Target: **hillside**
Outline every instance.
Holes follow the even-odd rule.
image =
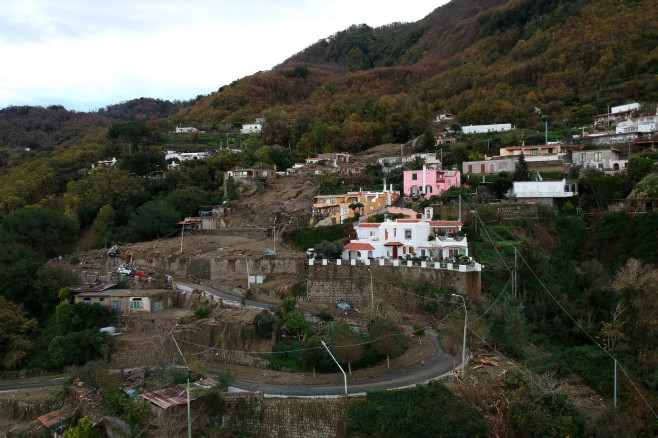
[[[199,96],[187,102],[170,102],[144,98],[109,106],[96,113],[74,113],[60,107],[38,108],[8,108],[0,111],[0,147],[52,149],[101,139],[103,130],[116,121],[141,121],[162,134],[180,123],[218,132],[237,132],[240,126],[264,115],[268,121],[261,136],[264,144],[291,145],[301,157],[325,151],[360,151],[382,143],[402,143],[427,131],[436,112],[452,112],[459,124],[511,123],[517,127],[535,127],[545,119],[566,140],[570,129],[590,122],[592,116],[631,99],[647,103],[658,101],[655,77],[658,73],[658,34],[654,31],[658,8],[654,1],[574,0],[453,0],[416,23],[395,23],[377,28],[359,24],[338,32],[291,56],[274,69],[238,79],[207,96]]]
[[[395,24],[375,29],[362,25],[339,32],[293,56],[271,71],[243,78],[203,99],[188,111],[180,111],[176,117],[184,120],[213,122],[217,126],[248,122],[257,116],[283,117],[288,121],[285,134],[273,139],[277,142],[291,141],[303,150],[306,139],[324,149],[355,150],[389,140],[403,142],[422,132],[434,112],[444,110],[456,114],[459,123],[510,122],[519,127],[536,125],[541,119],[535,112],[536,107],[554,124],[573,126],[605,111],[608,106],[634,99],[650,102],[657,98],[654,78],[658,71],[658,34],[650,30],[658,17],[658,6],[652,1],[619,2],[611,1],[514,0],[510,1],[454,1],[436,10],[421,21],[410,24]],[[309,124],[309,118],[320,119],[325,127]],[[342,141],[332,141],[326,137],[327,130]],[[360,136],[357,146],[350,143],[355,133]],[[406,117],[406,125],[399,120]]]

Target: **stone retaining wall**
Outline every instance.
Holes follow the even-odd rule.
[[[313,302],[323,303],[333,305],[336,300],[344,300],[360,309],[372,306],[373,296],[375,304],[383,302],[393,305],[403,311],[416,312],[428,300],[417,294],[412,294],[393,285],[400,283],[413,284],[429,283],[440,289],[469,297],[479,297],[481,293],[481,272],[476,271],[462,272],[451,270],[442,270],[417,267],[400,266],[396,267],[372,265],[368,267],[364,265],[339,265],[333,264],[321,265],[317,264],[310,267],[308,279],[308,299]],[[370,285],[371,278],[369,268],[372,273],[372,292]]]
[[[349,419],[347,412],[347,404],[356,399],[355,397],[345,398],[318,399],[302,398],[265,398],[260,394],[227,394],[223,397],[227,404],[227,412],[224,418],[225,423],[234,436],[303,438],[312,437],[336,437],[340,438],[349,436],[346,430]]]

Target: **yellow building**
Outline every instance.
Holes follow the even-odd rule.
[[[361,217],[378,213],[387,207],[395,203],[400,198],[400,192],[392,190],[392,184],[389,190],[378,192],[365,191],[351,192],[346,194],[334,195],[319,195],[314,197],[313,212],[313,217],[317,221],[330,217],[333,223],[338,224],[342,223],[346,220],[353,219],[357,214]]]

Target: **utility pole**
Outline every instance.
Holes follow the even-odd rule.
[[[614,406],[616,409],[617,405],[617,361],[615,358],[614,363]]]
[[[187,381],[186,393],[187,391],[187,405],[188,425],[188,438],[192,438],[191,416],[190,399],[190,389],[189,378]]]
[[[274,219],[273,234],[273,250],[276,255],[276,215]]]
[[[517,298],[517,284],[518,280],[517,273],[517,249],[518,248],[514,247],[514,275],[513,279],[514,293],[514,297]]]
[[[462,356],[461,373],[461,377],[464,381],[465,373],[465,364],[466,342],[467,320],[467,310],[464,297],[461,295],[452,293],[452,297],[460,297],[463,303],[464,310],[465,314],[464,324],[463,341]]]
[[[181,243],[180,252],[182,255],[183,251],[183,247],[184,233],[184,229],[185,225],[183,222],[181,230]]]
[[[370,268],[368,268],[368,269],[370,276],[370,282],[371,300],[371,309],[374,310],[374,301],[373,282],[373,276],[372,272]]]

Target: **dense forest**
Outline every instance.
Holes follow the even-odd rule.
[[[444,166],[454,166],[487,153],[491,143],[499,147],[543,140],[544,125],[551,139],[567,141],[610,106],[639,100],[647,113],[654,113],[658,95],[658,5],[655,1],[581,0],[454,0],[416,23],[396,23],[378,28],[358,24],[325,38],[273,68],[222,86],[214,93],[178,103],[144,98],[109,106],[95,113],[76,113],[61,107],[11,107],[0,110],[0,349],[1,369],[56,369],[109,357],[108,342],[94,331],[112,317],[101,309],[68,304],[70,271],[46,261],[62,256],[65,266],[73,249],[104,248],[119,242],[143,241],[173,235],[176,221],[196,213],[198,206],[235,201],[241,195],[232,182],[224,183],[224,172],[239,167],[285,167],[321,152],[346,151],[357,153],[383,143],[406,143],[415,138],[432,138],[445,128],[431,122],[438,112],[454,113],[457,142],[443,148]],[[538,218],[501,223],[485,202],[503,198],[512,181],[523,176],[505,173],[488,179],[467,178],[467,186],[430,202],[451,204],[460,193],[480,219],[465,225],[475,258],[490,268],[483,272],[484,299],[472,308],[479,314],[468,343],[495,348],[531,370],[509,376],[507,389],[509,423],[518,436],[655,436],[658,432],[656,414],[658,382],[658,269],[658,212],[635,215],[606,212],[609,204],[634,192],[646,198],[657,198],[656,153],[647,152],[630,157],[628,171],[612,176],[597,173],[544,175],[578,178],[579,196],[559,206],[559,216],[541,212]],[[620,409],[609,409],[603,417],[588,418],[548,384],[575,376],[611,403],[613,358],[620,363]],[[459,137],[459,124],[512,123],[517,129],[506,134]],[[163,150],[213,152],[207,160],[186,161],[168,171]],[[381,186],[383,173],[376,165],[348,181],[351,186]],[[347,182],[337,177],[318,177],[319,191],[338,191]],[[260,135],[242,135],[238,129],[258,117],[267,119]],[[354,413],[355,425],[366,433],[372,425],[363,421],[375,407],[366,404]],[[517,289],[513,292],[508,281],[515,254],[519,260]],[[197,127],[200,132],[184,136],[170,134],[180,124]],[[433,142],[419,141],[417,151],[437,151]],[[427,397],[449,399],[440,389],[430,388]],[[116,158],[116,166],[97,166],[98,161]],[[447,331],[458,329],[459,321],[450,321]],[[532,376],[551,377],[538,383]]]

